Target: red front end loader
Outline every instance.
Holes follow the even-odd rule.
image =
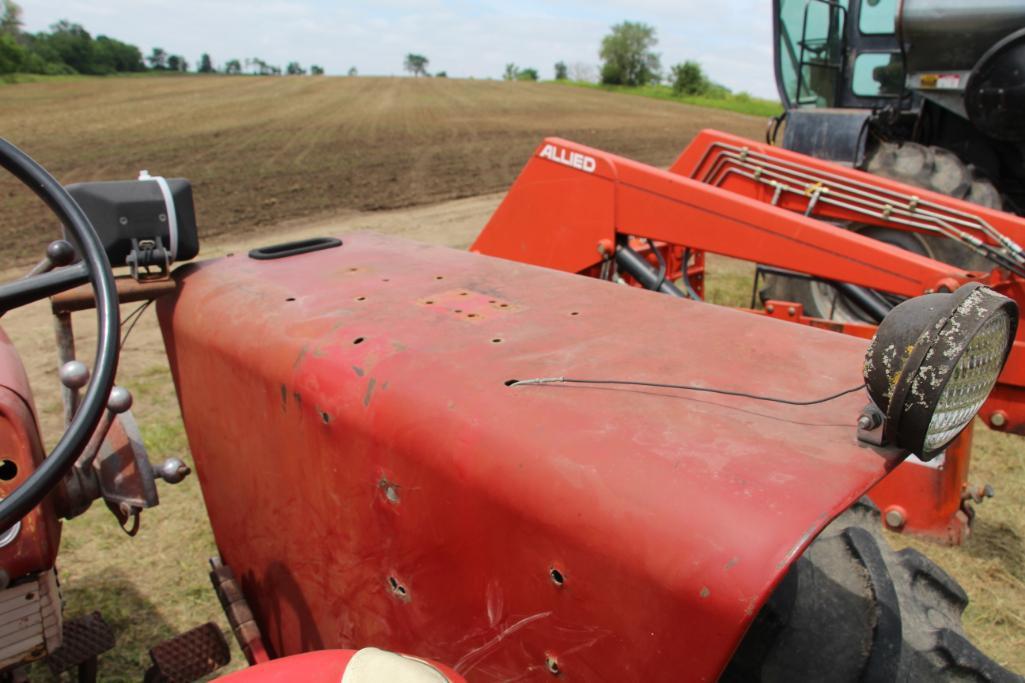
[[[905,298],[956,289],[966,283],[983,283],[1025,305],[1025,219],[717,131],[700,133],[667,172],[564,140],[550,139],[543,142],[471,249],[476,252],[642,287],[681,298],[704,299],[707,251],[757,264],[749,311],[776,318],[869,339],[894,305]],[[971,530],[972,504],[993,493],[992,487],[968,482],[972,435],[970,427],[941,453],[928,458],[914,456],[873,489],[870,496],[883,510],[886,527],[959,545]],[[1009,361],[979,415],[993,429],[1025,436],[1025,333],[1019,333]],[[818,292],[826,302],[820,307],[851,308],[847,322],[810,317],[799,301],[765,298],[765,293],[779,291],[781,282],[805,281],[803,289]],[[943,253],[968,253],[990,270],[973,273],[894,245],[894,234],[916,241],[921,236],[943,245]],[[760,302],[755,302],[760,282],[772,280]],[[887,242],[872,238],[885,231]],[[859,316],[876,324],[851,321]]]
[[[211,575],[235,636],[253,667],[232,675],[237,681],[786,680],[1022,680],[983,655],[965,636],[959,619],[968,599],[956,582],[915,550],[892,551],[882,537],[878,508],[864,497],[913,452],[930,459],[945,451],[983,406],[1014,347],[1018,313],[1013,298],[919,258],[879,283],[863,238],[843,233],[846,251],[826,250],[818,221],[665,172],[643,187],[627,165],[555,143],[535,180],[561,194],[561,203],[522,202],[522,177],[499,213],[546,229],[552,249],[594,235],[572,273],[368,234],[277,245],[169,270],[199,250],[187,182],[153,178],[64,189],[28,158],[4,144],[0,160],[46,200],[61,219],[79,260],[71,264],[60,244],[30,277],[0,286],[0,310],[51,296],[62,314],[84,298],[96,304],[100,334],[91,376],[62,348],[70,423],[55,449],[44,459],[29,387],[13,350],[3,357],[3,429],[14,474],[0,482],[0,527],[6,530],[0,560],[9,575],[0,602],[16,601],[40,619],[20,632],[35,645],[12,653],[9,665],[66,654],[73,637],[52,594],[60,517],[102,497],[129,530],[153,497],[132,501],[117,487],[133,480],[144,493],[186,474],[181,462],[152,467],[131,441],[125,393],[112,389],[118,350],[117,300],[154,298],[197,473],[218,548]],[[767,253],[784,238],[797,250],[852,263],[849,282],[907,296],[924,293],[911,284],[929,279],[934,293],[909,299],[887,313],[870,345],[863,339],[577,276],[624,248],[616,232],[652,237],[649,254],[633,251],[639,265],[668,254],[665,207],[698,206],[708,235],[740,223]],[[216,635],[202,628],[154,648],[151,680],[185,680],[207,673],[222,660]],[[128,435],[119,445],[93,448],[116,423]],[[108,264],[128,262],[133,275],[115,279]],[[58,293],[89,280],[93,294]],[[597,192],[588,183],[601,176],[613,190]],[[623,192],[656,199],[649,203],[623,201]],[[673,252],[678,269],[693,261]]]

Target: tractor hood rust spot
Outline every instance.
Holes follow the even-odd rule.
[[[594,671],[629,672],[630,662],[653,660],[713,680],[777,581],[827,523],[880,480],[892,465],[893,454],[857,443],[855,422],[867,398],[858,392],[828,403],[798,407],[668,389],[572,385],[507,386],[512,380],[543,377],[611,378],[702,385],[798,399],[815,398],[860,384],[866,341],[494,258],[369,234],[346,235],[345,247],[270,261],[226,259],[190,268],[180,292],[157,303],[194,455],[219,545],[231,549],[233,568],[261,583],[267,567],[285,561],[297,594],[312,596],[305,619],[320,632],[415,651],[471,667],[501,633],[495,659],[529,667],[517,654],[580,647],[598,632],[615,634],[617,647],[587,649]],[[297,419],[280,413],[282,383],[332,418],[327,430],[312,411]],[[481,301],[487,314],[472,323],[424,302],[452,298]],[[386,509],[377,503],[382,466],[402,483],[402,505]],[[409,582],[417,610],[397,603],[381,582],[394,571]],[[505,614],[490,626],[485,586],[502,585]],[[297,637],[284,632],[271,636],[276,652],[302,649]],[[262,613],[295,610],[281,596],[267,595]],[[556,564],[573,580],[554,588],[547,570]],[[435,610],[445,610],[443,634]]]

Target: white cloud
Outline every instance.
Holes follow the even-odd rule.
[[[380,0],[371,4],[322,0],[276,0],[242,3],[234,0],[95,0],[34,0],[23,4],[27,30],[38,31],[62,17],[81,24],[94,34],[106,34],[137,45],[147,54],[156,45],[195,64],[202,53],[207,51],[219,65],[231,58],[259,57],[274,65],[296,60],[304,65],[321,64],[330,73],[343,74],[353,65],[363,74],[400,74],[405,53],[418,52],[429,56],[431,70],[446,70],[451,76],[500,77],[506,62],[538,68],[543,77],[551,77],[554,62],[598,64],[598,45],[611,24],[627,19],[649,23],[657,28],[664,67],[688,59],[698,59],[716,82],[763,96],[774,97],[770,5],[762,0],[728,0],[716,3],[705,0],[634,0],[630,2],[607,0],[548,2],[528,0],[513,4],[496,0]]]

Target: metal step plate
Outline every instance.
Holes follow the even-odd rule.
[[[113,648],[115,644],[115,638],[113,630],[97,611],[90,614],[82,615],[65,623],[63,631],[63,642],[60,648],[54,651],[47,660],[47,665],[55,675],[89,662],[99,655]]]
[[[189,683],[210,674],[230,662],[230,651],[226,640],[216,624],[209,622],[162,642],[150,649],[150,655],[154,665],[147,673],[146,680],[154,682],[179,683]]]

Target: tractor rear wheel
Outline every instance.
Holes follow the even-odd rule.
[[[960,618],[968,600],[962,588],[940,568],[916,550],[893,551],[882,536],[878,508],[863,498],[829,525],[794,564],[756,618],[721,679],[724,683],[823,680],[838,681],[898,681],[1025,682],[987,657],[966,638]]]
[[[973,167],[964,163],[953,153],[942,148],[906,142],[901,144],[880,143],[869,156],[865,170],[870,173],[972,202],[989,208],[1002,209],[1001,196],[992,183],[977,174]],[[871,322],[867,315],[829,284],[784,276],[769,275],[765,277],[765,286],[761,291],[762,300],[776,299],[801,303],[807,315],[846,322]],[[991,263],[955,241],[938,236],[926,235],[859,224],[843,226],[881,241],[969,270],[992,270]],[[884,298],[894,305],[900,300],[884,294]]]

